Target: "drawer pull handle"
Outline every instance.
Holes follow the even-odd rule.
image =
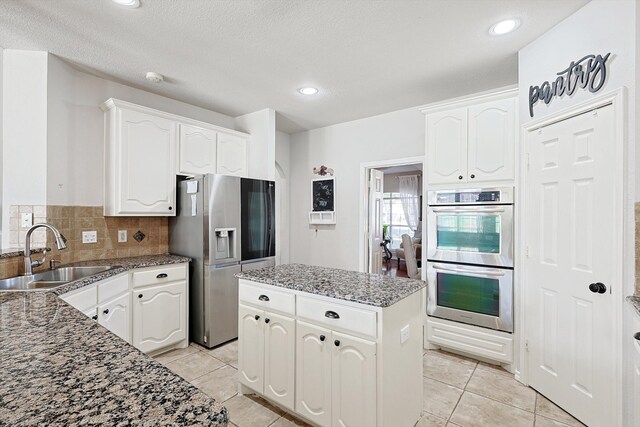
[[[156,277],[157,279],[166,278],[168,277],[168,274],[164,273],[160,273],[162,274],[158,274]]]
[[[639,341],[640,341],[640,332],[638,332],[634,334],[634,338]]]
[[[260,316],[259,315],[255,315],[255,320],[259,320],[260,318]]]
[[[95,315],[91,317],[94,321],[98,319],[98,317],[99,316]]]
[[[265,320],[265,324],[266,322],[268,324],[270,321],[269,317],[268,319],[267,317]]]
[[[332,319],[338,319],[340,318],[339,314],[333,311],[326,311],[325,313],[325,317]]]
[[[340,346],[340,342],[339,340],[335,340],[334,343],[336,347]]]
[[[261,301],[265,301],[266,302],[270,301],[269,297],[266,295],[260,295],[258,299]]]
[[[320,335],[319,338],[321,342],[325,341],[325,337],[326,339],[325,335]]]
[[[138,297],[138,298],[142,299],[140,298],[143,298],[143,294],[139,294]]]
[[[103,312],[104,314],[108,314],[109,313],[109,309],[105,309]]]

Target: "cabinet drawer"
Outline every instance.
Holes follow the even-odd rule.
[[[97,305],[97,284],[93,284],[61,296],[62,299],[69,304],[80,311],[85,312],[93,308]]]
[[[263,308],[266,310],[271,310],[294,315],[295,311],[295,298],[294,294],[254,286],[243,283],[239,284],[239,301]]]
[[[129,289],[129,285],[128,274],[124,274],[111,278],[107,279],[98,283],[98,304],[102,304],[124,293],[127,293]]]
[[[133,272],[132,276],[133,280],[133,287],[136,288],[143,286],[161,284],[186,279],[186,269],[184,265],[156,268],[152,270],[146,270]]]
[[[376,312],[351,307],[306,297],[299,296],[296,305],[297,316],[311,321],[325,325],[333,329],[339,329],[345,331],[376,338],[377,332],[376,324],[377,318]]]

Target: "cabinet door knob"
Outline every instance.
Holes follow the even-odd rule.
[[[99,316],[95,315],[91,317],[93,320],[97,320],[99,318],[97,317]]]
[[[459,175],[458,179],[461,180],[463,179],[463,176],[461,175]]]
[[[326,339],[325,335],[320,335],[319,337],[320,341],[323,341],[321,342],[325,341],[325,337]]]
[[[138,298],[142,299],[140,298],[143,298],[143,294],[139,294],[138,297]]]
[[[634,338],[639,341],[640,341],[640,332],[638,332],[634,334]]]
[[[156,276],[157,279],[166,278],[168,277],[168,274],[164,273],[161,273]]]
[[[260,316],[259,315],[255,315],[255,320],[259,320],[260,318]]]
[[[475,177],[475,174],[471,174],[470,177],[472,179],[476,178]]]
[[[269,317],[268,319],[267,317],[265,320],[265,323],[269,323],[270,321]]]
[[[340,341],[339,340],[335,340],[334,343],[334,344],[337,348],[340,344]]]
[[[171,206],[170,205],[168,209],[169,209],[170,212],[173,208]]]
[[[340,317],[337,312],[331,311],[326,311],[325,313],[325,317],[332,319],[339,319]]]
[[[266,295],[260,295],[258,299],[261,301],[265,301],[266,302],[270,301],[269,297]]]
[[[109,313],[109,309],[105,309],[103,312],[104,314],[108,314]]]

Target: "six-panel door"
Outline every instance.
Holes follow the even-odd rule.
[[[120,109],[120,118],[117,175],[118,183],[116,187],[118,206],[117,214],[134,214],[163,215],[170,216],[175,213],[176,125],[174,121],[152,115],[130,110]]]
[[[180,124],[179,145],[179,172],[183,174],[212,174],[216,173],[216,139],[217,133],[213,130],[186,124]]]
[[[133,293],[133,345],[142,351],[147,352],[162,348],[186,339],[187,328],[186,301],[186,283],[182,281],[166,284],[137,289]]]
[[[239,330],[238,350],[239,378],[240,382],[259,392],[263,392],[264,382],[264,311],[241,304],[239,304],[239,322],[238,326]]]
[[[296,411],[315,423],[324,427],[331,426],[331,360],[332,348],[330,331],[301,321],[296,321]]]
[[[331,397],[332,427],[349,427],[376,426],[376,343],[336,332],[332,332],[332,376]]]
[[[127,292],[112,300],[98,306],[98,323],[119,337],[128,342],[130,341],[130,293]]]
[[[294,410],[294,384],[295,322],[292,318],[271,313],[265,311],[264,318],[264,345],[264,395],[268,398],[286,408]]]

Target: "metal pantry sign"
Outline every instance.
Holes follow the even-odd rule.
[[[529,93],[529,109],[530,117],[533,117],[533,106],[539,101],[549,104],[554,97],[560,97],[566,94],[570,96],[575,92],[577,88],[588,89],[593,94],[602,88],[606,80],[606,62],[612,53],[607,53],[604,57],[600,55],[587,55],[577,61],[571,61],[569,67],[557,73],[557,78],[551,84],[548,80],[539,86],[530,86]]]

